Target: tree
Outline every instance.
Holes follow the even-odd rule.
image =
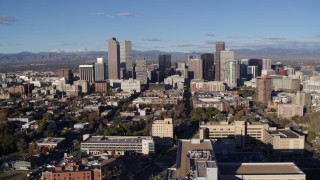
[[[27,145],[24,139],[22,138],[20,138],[16,143],[17,149],[18,149],[20,153],[25,152],[27,149]]]

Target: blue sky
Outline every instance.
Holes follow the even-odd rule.
[[[215,40],[225,40],[227,48],[248,48],[255,49],[268,47],[303,48],[320,49],[320,0],[314,0],[197,0],[136,0],[38,0],[0,0],[0,53],[12,53],[24,51],[37,52],[61,50],[66,51],[97,50],[107,50],[106,40],[111,37],[115,37],[120,41],[130,39],[133,43],[133,49],[140,50],[186,51],[194,51],[213,52]]]

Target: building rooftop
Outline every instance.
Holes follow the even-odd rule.
[[[289,129],[279,129],[275,130],[268,130],[268,131],[271,135],[280,136],[280,138],[298,138],[299,136],[299,134],[298,134],[293,131]]]
[[[152,139],[152,137],[148,136],[143,137],[135,136],[94,136],[90,137],[82,142],[85,143],[121,143],[141,143],[143,139]]]
[[[46,138],[42,138],[36,141],[36,143],[40,144],[38,143],[44,143],[49,144],[47,143],[54,144],[59,143],[64,140],[66,139],[64,138],[59,138],[53,137],[50,137]]]
[[[177,170],[175,171],[171,174],[171,178],[183,178],[187,176],[190,172],[192,164],[191,160],[196,160],[196,162],[200,161],[207,162],[205,161],[210,161],[212,159],[211,154],[207,154],[213,149],[212,146],[212,141],[210,140],[200,140],[196,139],[198,140],[180,140],[179,145],[177,157]],[[204,174],[203,173],[201,169],[199,171],[202,176]],[[212,166],[211,162],[208,166]],[[205,172],[205,167],[204,170]]]
[[[219,171],[221,175],[270,175],[299,174],[303,174],[303,172],[293,163],[229,163],[225,164],[223,163],[219,163]]]

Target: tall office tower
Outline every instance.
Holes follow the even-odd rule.
[[[58,75],[59,79],[63,78],[63,76],[68,84],[73,84],[73,74],[71,69],[59,69],[58,71]]]
[[[201,59],[189,59],[188,62],[188,78],[191,79],[203,79],[203,60]]]
[[[108,40],[108,78],[111,79],[119,79],[120,75],[120,50],[118,41],[115,40],[117,39],[113,37]]]
[[[97,63],[94,64],[95,76],[95,81],[104,81],[106,78],[106,74],[105,72],[106,66],[103,60],[103,58],[97,58]]]
[[[239,78],[240,78],[240,65],[239,61],[238,61],[234,60],[236,61],[231,61],[227,62],[224,64],[225,70],[225,81],[231,89],[237,87],[237,83]]]
[[[262,66],[262,59],[250,59],[249,62],[249,66],[257,66],[258,70],[257,68],[257,72],[258,76],[261,76],[262,68],[263,64]]]
[[[256,79],[256,101],[262,103],[268,103],[271,99],[272,88],[271,77],[269,76],[258,76]]]
[[[247,79],[247,68],[249,64],[249,60],[247,59],[241,59],[240,62],[240,78],[243,79]]]
[[[249,80],[249,81],[256,78],[258,75],[258,71],[257,73],[258,69],[257,71],[258,67],[256,66],[248,66],[247,69],[247,80]]]
[[[94,66],[92,65],[81,65],[79,66],[80,80],[84,80],[90,83],[94,82],[94,77],[95,75],[94,70]]]
[[[132,50],[132,45],[131,41],[122,41],[124,42],[120,42],[120,64],[124,64],[123,68],[125,68],[125,74],[126,78],[131,78],[130,75],[132,75],[133,66],[132,59],[132,54],[131,56]]]
[[[206,80],[210,81],[214,81],[214,54],[210,53],[203,53],[205,54],[201,54],[201,58],[203,61],[203,79]]]
[[[135,70],[135,78],[140,81],[141,84],[146,84],[148,83],[148,79],[147,66],[146,59],[144,58],[142,59],[137,59],[135,65],[136,63]]]
[[[167,55],[159,55],[159,70],[160,74],[159,81],[162,82],[164,81],[165,80],[163,79],[168,77],[171,70],[171,55],[169,54],[165,54]]]
[[[225,42],[223,41],[218,41],[217,43],[216,41],[216,45],[215,60],[215,81],[221,81],[220,72],[221,74],[220,67],[221,62],[220,59],[220,52],[225,50]]]
[[[271,69],[271,59],[262,59],[262,70],[268,69],[267,70]]]
[[[225,63],[229,61],[234,61],[234,51],[220,51],[220,81],[225,81]]]

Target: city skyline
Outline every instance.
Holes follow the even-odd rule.
[[[138,3],[127,1],[114,2],[110,1],[102,2],[87,2],[83,1],[67,2],[57,1],[52,2],[32,1],[25,2],[19,1],[1,1],[0,28],[0,53],[13,53],[25,51],[36,52],[61,51],[71,52],[89,50],[100,50],[105,51],[105,43],[109,37],[117,37],[120,41],[129,40],[133,42],[132,49],[137,50],[153,50],[187,52],[194,51],[213,52],[216,41],[224,40],[228,45],[228,49],[246,48],[255,49],[272,47],[295,48],[320,49],[320,26],[316,23],[320,13],[317,9],[320,3],[316,1],[263,1],[257,2],[248,0],[239,2],[233,1],[202,1],[201,3],[172,1],[151,2],[147,1]]]

